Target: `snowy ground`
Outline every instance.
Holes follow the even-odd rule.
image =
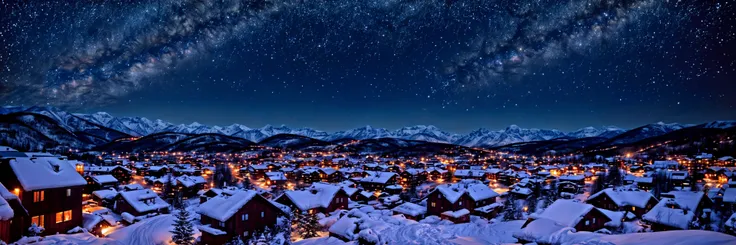
[[[433,224],[419,223],[407,220],[401,224],[395,224],[383,223],[372,228],[376,230],[381,239],[389,244],[426,245],[467,244],[477,244],[481,245],[492,244],[514,243],[518,240],[512,237],[513,232],[519,230],[524,221],[519,221],[503,222],[495,224],[479,223],[453,224]],[[350,244],[334,238],[328,237],[301,240],[294,245],[311,245],[322,244],[335,245]]]

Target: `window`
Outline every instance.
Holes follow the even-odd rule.
[[[588,225],[590,225],[590,221],[588,220],[586,220],[585,223],[586,227]]]
[[[243,214],[241,218],[243,220],[241,221],[245,221],[249,220],[249,215],[247,214]]]
[[[459,205],[462,205],[462,201],[461,202],[460,200]]]
[[[431,207],[436,207],[435,202],[431,202]]]
[[[247,237],[248,235],[248,231],[244,231],[243,234],[243,236]]]
[[[71,210],[69,210],[65,211],[56,213],[56,218],[55,222],[58,223],[56,224],[64,222],[69,221],[72,219],[72,214]]]
[[[593,218],[592,220],[592,224],[593,222],[595,225],[596,221],[596,218]]]
[[[261,217],[262,219],[265,215],[265,212],[261,212]]]
[[[219,225],[221,227],[225,227],[225,222],[220,222]]]
[[[40,227],[44,227],[44,216],[42,215],[38,215],[40,216],[33,216],[32,219],[32,223],[33,223]]]
[[[71,189],[66,189],[66,196],[69,197],[71,196]]]
[[[44,191],[34,191],[33,193],[34,195],[33,202],[39,202],[44,201],[45,194]]]

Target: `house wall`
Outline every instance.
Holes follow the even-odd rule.
[[[224,222],[224,226],[221,226],[220,221],[211,218],[204,215],[201,216],[201,222],[204,226],[208,224],[212,227],[225,231],[229,240],[236,236],[240,236],[244,240],[250,238],[255,231],[261,231],[266,227],[274,227],[281,212],[281,211],[270,203],[264,198],[258,195],[256,195],[253,199],[248,202],[229,219]],[[248,214],[248,220],[242,220],[244,214]],[[261,212],[263,212],[263,217],[261,217]],[[243,234],[247,231],[247,234]]]
[[[588,231],[592,232],[605,228],[605,223],[609,222],[610,220],[606,215],[594,208],[593,208],[580,220],[578,224],[576,224],[574,228],[578,231]],[[587,220],[587,225],[586,223]]]

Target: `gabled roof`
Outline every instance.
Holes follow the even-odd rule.
[[[169,204],[162,199],[154,192],[148,189],[144,189],[142,190],[138,190],[123,192],[119,192],[119,195],[138,212],[143,213],[163,209],[168,208]]]
[[[24,191],[29,191],[45,189],[79,186],[83,186],[87,184],[86,180],[76,171],[75,167],[66,160],[62,160],[56,157],[40,157],[36,158],[24,157],[9,160],[9,165],[14,172],[22,186]]]
[[[483,200],[499,196],[499,194],[494,191],[480,181],[465,180],[454,184],[446,184],[435,187],[435,191],[438,191],[443,194],[443,197],[452,203],[456,203],[464,193],[468,193],[471,199],[475,201]]]
[[[546,219],[554,221],[555,223],[565,227],[575,227],[586,214],[595,208],[591,205],[571,200],[560,199],[553,203],[540,214],[532,215],[532,218],[539,219]]]
[[[671,198],[661,198],[663,199],[648,212],[642,216],[643,219],[650,222],[661,224],[682,229],[688,229],[690,222],[693,220],[695,213],[693,209],[690,209],[690,212],[682,209],[686,207],[680,206],[676,208],[671,208],[667,205],[673,205],[677,206],[677,202]]]
[[[614,203],[620,207],[628,206],[632,206],[641,208],[645,208],[647,203],[655,197],[648,192],[644,191],[639,191],[615,190],[611,188],[607,188],[594,194],[590,196],[587,200],[591,200],[603,195],[608,196]]]
[[[219,221],[224,222],[228,220],[253,198],[261,198],[254,190],[248,190],[246,191],[238,191],[231,196],[228,197],[224,196],[217,196],[200,205],[198,212],[199,213]],[[277,209],[282,210],[277,207],[273,206]],[[272,203],[267,201],[268,203]]]
[[[341,191],[341,187],[333,185],[321,183],[313,183],[311,187],[307,190],[293,191],[287,191],[281,196],[286,196],[290,200],[297,206],[297,208],[303,211],[315,208],[327,208],[333,200],[336,194]]]
[[[361,179],[361,182],[376,183],[386,184],[392,177],[396,176],[396,174],[392,172],[382,172],[366,171],[369,175]]]
[[[117,183],[118,181],[114,176],[110,175],[95,175],[90,177],[96,182],[100,184],[104,184]]]

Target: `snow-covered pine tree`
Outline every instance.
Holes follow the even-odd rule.
[[[541,196],[532,196],[527,199],[527,204],[528,210],[527,208],[527,213],[531,214],[536,212],[537,210],[538,203]]]
[[[605,181],[606,176],[602,174],[597,174],[595,179],[591,187],[591,194],[594,194],[599,192],[605,189],[606,183],[606,179]]]
[[[252,183],[249,177],[246,176],[242,178],[242,180],[241,184],[243,189],[248,190],[252,189],[253,187]]]
[[[290,244],[291,240],[292,224],[291,219],[293,219],[289,216],[281,216],[277,218],[277,223],[275,228],[275,232],[276,234],[280,234],[283,238],[284,242],[284,244]]]
[[[557,182],[556,180],[552,180],[548,186],[549,188],[544,191],[544,195],[543,202],[544,200],[543,207],[544,208],[545,208],[552,204],[553,202],[557,200],[558,190],[557,192],[558,185],[557,187]]]
[[[301,215],[301,219],[298,224],[298,228],[300,233],[302,236],[302,238],[310,238],[319,236],[317,232],[319,231],[320,227],[317,216],[317,215],[313,213],[311,214],[305,214]]]
[[[618,163],[613,163],[609,169],[608,172],[606,181],[608,185],[617,186],[621,186],[623,183],[623,177],[620,171]]]
[[[512,196],[508,196],[504,202],[504,212],[503,221],[508,221],[515,220],[516,218],[516,214],[517,210],[515,200]]]
[[[180,245],[194,245],[194,240],[193,235],[194,231],[192,223],[190,221],[190,214],[183,204],[178,210],[174,224],[174,229],[172,232],[172,240],[175,244]]]

